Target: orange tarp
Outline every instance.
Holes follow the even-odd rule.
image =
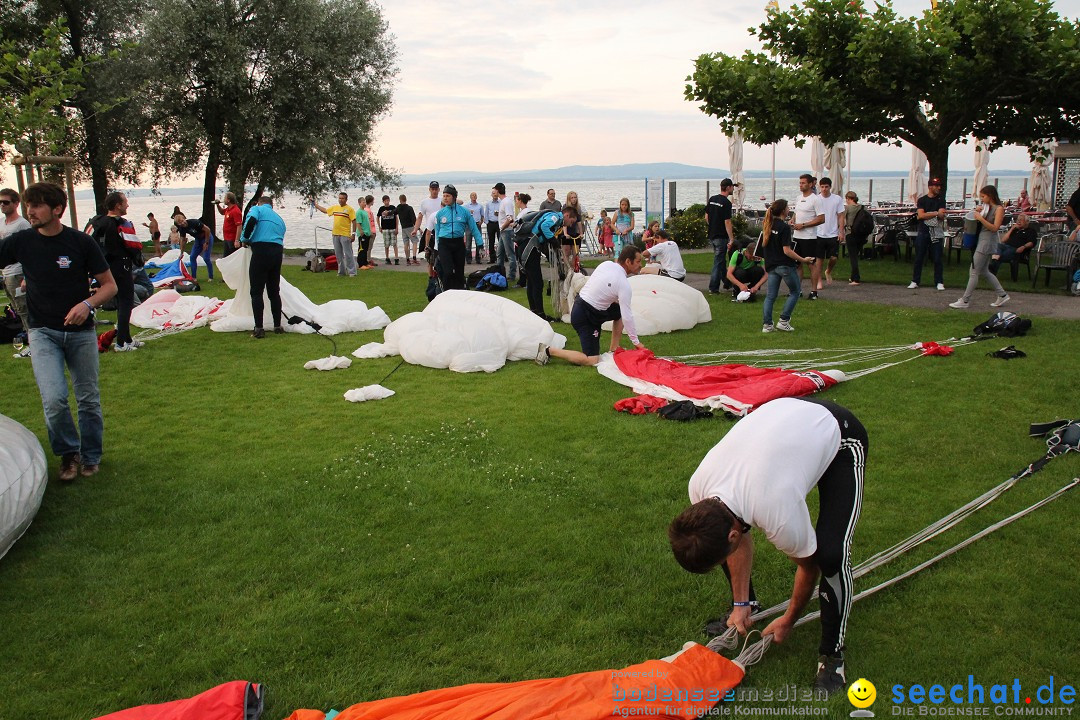
[[[357,704],[344,709],[334,720],[598,720],[615,716],[643,716],[683,720],[702,717],[742,680],[744,672],[739,666],[698,644],[693,644],[672,662],[652,660],[620,670],[593,671],[560,678],[494,684],[473,684]],[[298,710],[287,720],[323,720],[323,713],[311,710]]]

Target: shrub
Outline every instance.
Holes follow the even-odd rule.
[[[704,215],[704,205],[698,204],[680,213],[674,214],[666,220],[666,229],[683,249],[708,247],[707,232],[707,225]],[[701,214],[690,214],[694,208],[701,208]]]

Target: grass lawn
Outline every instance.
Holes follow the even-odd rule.
[[[384,384],[398,394],[384,401],[350,404],[341,397],[346,390],[378,382],[399,363],[397,358],[357,361],[348,371],[303,371],[303,362],[329,354],[330,342],[317,336],[250,337],[201,329],[149,343],[145,350],[101,357],[107,450],[99,476],[67,486],[51,483],[36,521],[0,564],[0,719],[85,718],[135,705],[186,697],[229,679],[256,679],[269,687],[268,718],[283,718],[297,707],[340,708],[359,701],[478,681],[511,681],[628,665],[674,652],[731,601],[722,575],[693,576],[679,569],[666,544],[665,525],[687,503],[686,482],[702,457],[733,424],[724,417],[684,424],[614,413],[612,403],[630,393],[587,368],[517,362],[493,374],[462,374],[403,365]],[[871,435],[865,502],[853,549],[856,562],[937,519],[1042,455],[1043,443],[1026,437],[1028,422],[1076,416],[1080,331],[1076,323],[1036,319],[1031,336],[961,348],[950,358],[924,358],[840,385],[824,394],[859,415]],[[848,675],[876,683],[882,714],[893,684],[1020,681],[1028,693],[1054,676],[1057,685],[1080,683],[1080,617],[1075,610],[1080,493],[1073,493],[913,578],[856,606],[849,627]],[[760,335],[760,308],[711,297],[714,319],[704,327],[645,340],[659,355],[770,347],[838,347],[893,345],[966,334],[971,316],[831,301],[798,304],[794,334]],[[424,306],[425,277],[372,270],[352,282],[287,266],[285,276],[319,302],[349,294],[384,308],[392,318]],[[873,585],[1042,497],[1080,473],[1080,456],[1068,454],[951,533],[860,582]],[[750,671],[745,687],[778,689],[812,681],[818,633],[815,624],[801,629]],[[28,426],[47,445],[41,407],[28,362],[0,360],[0,411]],[[755,581],[766,605],[789,594],[794,566],[758,536]],[[341,354],[381,337],[381,331],[337,336]],[[984,353],[1014,342],[1029,357],[1007,363]],[[828,703],[833,717],[852,710],[841,695]],[[868,280],[879,267],[902,268],[890,260],[866,264]]]

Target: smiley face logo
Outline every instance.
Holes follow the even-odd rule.
[[[848,688],[848,699],[855,708],[863,709],[870,707],[876,699],[876,688],[872,683],[864,678],[859,678]]]

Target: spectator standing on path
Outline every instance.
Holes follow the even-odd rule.
[[[117,320],[114,351],[119,352],[134,351],[143,346],[142,342],[133,340],[130,329],[130,316],[135,303],[135,292],[133,274],[134,263],[133,252],[138,252],[126,245],[121,228],[129,204],[123,193],[112,192],[105,199],[106,214],[95,217],[91,221],[94,239],[103,247],[105,257],[117,288],[116,297]]]
[[[398,246],[397,242],[398,236],[398,208],[392,204],[389,196],[385,194],[382,198],[382,205],[378,210],[379,225],[384,243],[385,261],[386,265],[390,265],[390,249],[392,246],[394,253],[394,265],[399,265]]]
[[[546,192],[546,199],[540,203],[538,210],[542,212],[547,211],[561,212],[562,208],[562,203],[556,199],[556,192],[553,188],[549,188]]]
[[[272,206],[272,197],[261,196],[257,205],[250,209],[243,229],[243,243],[251,248],[249,272],[250,295],[254,321],[253,339],[262,339],[265,335],[263,325],[264,307],[263,298],[264,288],[269,301],[275,335],[285,333],[282,323],[282,302],[280,296],[280,278],[283,255],[283,246],[286,224]]]
[[[5,291],[21,323],[27,342],[21,350],[13,355],[17,358],[28,358],[32,356],[29,341],[29,327],[26,294],[26,289],[22,267],[20,263],[12,263],[2,270]],[[19,214],[20,206],[20,196],[16,190],[5,188],[0,191],[0,212],[4,218],[0,226],[0,243],[11,234],[32,228],[30,223]]]
[[[443,207],[435,214],[434,221],[438,252],[439,272],[444,289],[465,289],[465,279],[464,270],[467,254],[466,233],[470,234],[482,246],[482,237],[472,214],[463,206],[457,203],[457,189],[449,183],[443,190]]]
[[[238,235],[243,218],[241,209],[238,205],[236,195],[231,192],[226,192],[224,196],[224,202],[215,202],[218,212],[224,216],[222,229],[223,249],[223,256],[228,256],[238,248]]]
[[[722,285],[724,289],[730,289],[730,284],[724,275],[724,269],[727,263],[727,248],[734,236],[732,220],[732,206],[730,199],[735,184],[729,177],[721,180],[720,193],[709,198],[706,207],[706,215],[708,226],[708,240],[714,252],[713,265],[710,277],[709,293],[718,294]]]
[[[100,247],[91,237],[61,223],[67,204],[67,196],[59,187],[50,183],[33,183],[26,189],[24,196],[32,228],[12,234],[0,246],[0,267],[21,262],[27,282],[27,296],[34,376],[40,391],[51,448],[61,459],[59,479],[69,483],[79,474],[90,476],[98,472],[103,450],[103,421],[98,383],[98,348],[93,311],[116,294],[116,285]],[[68,404],[69,389],[64,367],[70,374],[78,409],[78,430]],[[98,281],[99,287],[92,296],[89,289],[90,275]]]
[[[211,229],[199,219],[189,219],[179,210],[178,206],[174,206],[172,218],[180,241],[180,250],[182,256],[185,239],[190,234],[192,238],[192,244],[189,256],[189,267],[192,277],[197,279],[198,257],[202,257],[207,267],[208,280],[212,281],[214,276],[211,255],[214,238]]]
[[[615,241],[614,254],[621,255],[622,248],[632,243],[633,237],[633,232],[636,220],[628,198],[624,197],[619,200],[619,206],[613,221],[615,232]]]
[[[824,221],[817,229],[817,253],[818,260],[823,266],[823,273],[827,284],[832,284],[832,273],[838,258],[840,244],[845,241],[844,212],[844,199],[832,193],[832,182],[830,178],[824,176],[818,183],[820,189],[819,198],[824,216]],[[816,290],[822,290],[823,286],[819,280]]]
[[[980,226],[977,245],[973,255],[972,264],[969,271],[969,279],[963,296],[948,306],[958,309],[968,308],[980,276],[987,280],[997,295],[997,299],[989,305],[996,308],[1004,305],[1010,298],[996,277],[989,269],[990,260],[998,245],[998,232],[1004,220],[1004,208],[1001,203],[996,187],[988,184],[979,191],[981,206],[974,208],[974,215]]]
[[[149,222],[141,224],[149,230],[154,248],[155,255],[159,257],[163,254],[160,242],[161,234],[159,223],[152,212],[146,214]]]
[[[801,258],[810,258],[811,276],[811,291],[807,299],[816,300],[818,296],[816,288],[820,285],[822,266],[818,259],[817,227],[825,222],[825,217],[820,196],[814,193],[815,178],[808,174],[802,174],[799,179],[800,198],[796,202],[794,208],[794,222],[791,226],[794,250]],[[801,265],[799,271],[800,281],[803,275]],[[768,256],[765,263],[768,267]]]
[[[470,212],[478,228],[483,228],[485,219],[484,208],[477,200],[478,197],[476,192],[470,192],[470,202],[462,206]],[[481,263],[483,251],[482,234],[480,239],[474,243],[472,238],[466,238],[466,263]],[[475,255],[470,248],[475,243]]]
[[[802,256],[792,246],[792,229],[783,219],[787,213],[788,205],[786,199],[775,200],[766,213],[763,226],[762,243],[765,270],[768,274],[767,285],[767,294],[763,304],[763,333],[770,333],[776,330],[790,332],[794,330],[790,323],[790,318],[801,294],[801,281],[797,265],[814,263],[815,258]],[[778,295],[781,282],[785,283],[789,291],[789,295],[781,312],[779,323],[773,326],[773,306]]]
[[[500,196],[500,218],[501,238],[499,262],[506,264],[508,271],[507,279],[509,283],[515,280],[517,268],[517,260],[513,228],[518,212],[526,206],[531,197],[523,193],[511,198],[506,195],[503,183],[497,183],[495,187]]]
[[[501,200],[498,185],[491,189],[491,200],[485,204],[485,214],[487,238],[489,251],[489,261],[492,265],[497,262],[501,246],[500,210]]]
[[[348,203],[348,194],[340,191],[337,198],[337,204],[326,208],[321,206],[313,200],[313,205],[316,210],[324,213],[332,218],[332,235],[335,254],[338,260],[338,276],[355,276],[357,271],[356,258],[354,254],[352,237],[356,219],[356,212]]]
[[[358,238],[359,248],[357,259],[357,265],[360,270],[369,270],[375,267],[370,256],[371,247],[376,227],[365,196],[358,199],[358,200],[357,219],[355,225]]]
[[[851,268],[851,274],[849,280],[849,285],[861,285],[861,277],[859,269],[859,258],[865,244],[874,227],[873,219],[868,210],[859,203],[858,195],[853,191],[848,191],[845,195],[845,213],[844,217],[846,245]]]
[[[399,198],[399,203],[397,207],[397,216],[401,229],[403,243],[407,264],[419,264],[417,257],[418,240],[415,228],[417,218],[414,209],[407,202],[407,198],[403,193]]]
[[[421,231],[419,246],[419,251],[424,252],[430,259],[429,249],[434,252],[434,225],[435,215],[442,206],[439,190],[440,186],[437,181],[430,181],[429,186],[429,196],[421,201],[414,230]]]
[[[934,264],[934,281],[937,289],[941,291],[945,289],[943,282],[943,262],[944,228],[946,213],[946,201],[941,192],[943,183],[937,178],[932,178],[928,184],[928,193],[918,199],[916,204],[917,232],[915,243],[915,255],[912,280],[907,289],[917,289],[920,283],[924,260],[929,251]]]

